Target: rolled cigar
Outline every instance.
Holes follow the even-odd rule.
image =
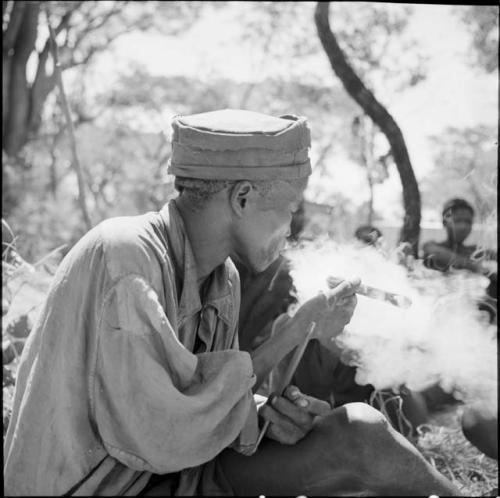
[[[403,295],[393,293],[367,285],[361,284],[356,292],[358,294],[374,299],[386,302],[401,308],[409,308],[412,304],[411,299]],[[333,288],[345,280],[337,277],[327,277],[328,287]]]
[[[312,322],[311,326],[302,343],[297,346],[288,366],[286,371],[276,389],[269,398],[270,399],[275,396],[281,396],[291,381],[293,376],[304,353],[307,345],[315,329],[316,323]],[[261,430],[254,446],[257,449],[267,430],[271,422],[266,421]]]

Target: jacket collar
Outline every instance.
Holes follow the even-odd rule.
[[[175,278],[178,296],[180,295],[178,306],[178,313],[179,323],[183,321],[190,316],[199,312],[203,306],[213,306],[217,311],[218,316],[228,324],[231,323],[233,308],[231,287],[228,268],[229,258],[215,269],[208,278],[204,303],[200,294],[197,281],[197,268],[191,245],[187,236],[183,220],[174,199],[165,205],[160,212],[163,221],[166,227],[166,235],[169,245],[169,252],[175,268]]]

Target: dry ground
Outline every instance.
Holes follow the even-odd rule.
[[[454,406],[433,416],[428,424],[421,426],[419,430],[420,436],[417,442],[417,446],[430,463],[459,487],[465,496],[498,496],[498,461],[487,457],[466,440],[461,430],[460,419],[462,406]]]

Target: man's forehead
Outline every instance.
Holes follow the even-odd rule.
[[[470,219],[474,218],[472,212],[467,208],[463,207],[461,208],[456,208],[452,210],[451,210],[447,213],[447,217],[451,217],[454,219],[465,218]]]

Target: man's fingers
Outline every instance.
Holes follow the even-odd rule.
[[[330,412],[332,408],[328,402],[304,394],[295,386],[291,385],[286,388],[284,392],[284,396],[298,406],[305,408],[310,415],[314,416],[321,415],[325,415]]]
[[[335,289],[345,282],[347,282],[351,284],[356,287],[360,285],[361,281],[360,277],[355,277],[347,279],[344,279],[332,277],[328,277],[327,280],[328,285],[330,289]]]
[[[267,436],[284,444],[294,444],[303,437],[307,433],[301,427],[295,424],[287,417],[278,412],[272,407],[266,404],[259,412],[263,419],[270,422],[267,432]]]
[[[312,426],[312,420],[307,408],[294,403],[283,397],[275,397],[272,401],[272,407],[284,416],[289,418],[293,423],[300,426],[306,430],[309,430]]]
[[[358,288],[361,282],[360,279],[354,279],[352,280],[346,280],[341,283],[332,289],[326,292],[325,294],[329,305],[336,303],[343,299],[353,296],[355,297],[354,294]]]
[[[296,426],[291,429],[286,428],[278,424],[271,423],[266,434],[267,438],[273,439],[283,444],[292,445],[296,443],[306,435]]]
[[[309,413],[314,416],[323,416],[331,412],[332,408],[328,402],[306,395],[302,395],[308,402],[309,404],[307,409]]]
[[[291,401],[294,401],[299,398],[302,394],[298,387],[294,385],[290,385],[285,388],[285,389],[283,393],[284,396]]]

